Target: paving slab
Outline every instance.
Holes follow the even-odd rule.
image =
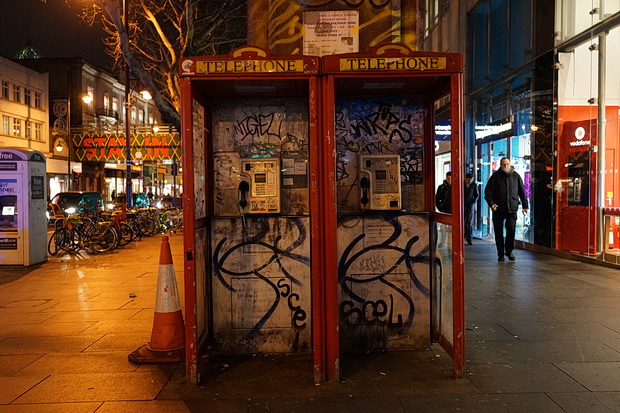
[[[572,378],[581,384],[590,391],[595,392],[613,391],[620,392],[620,362],[587,362],[583,363],[556,363],[556,366]]]
[[[42,382],[38,384],[13,401],[13,404],[56,403],[98,401],[131,400],[153,400],[169,378],[161,372],[152,371],[150,372],[115,373],[78,374],[58,374],[52,375]]]
[[[508,364],[472,364],[468,366],[469,378],[476,387],[483,393],[545,393],[569,391],[567,392],[589,391],[577,378],[572,378],[559,368],[550,363]]]

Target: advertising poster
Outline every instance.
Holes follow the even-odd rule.
[[[354,53],[359,51],[359,16],[358,11],[348,10],[342,10],[338,11],[326,11],[304,12],[304,36],[303,41],[304,46],[303,55],[319,56],[349,53]]]

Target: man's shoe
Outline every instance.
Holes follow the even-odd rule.
[[[512,253],[508,254],[507,253],[507,257],[508,257],[510,261],[515,261],[516,258],[515,257]]]
[[[471,240],[467,240],[467,244],[469,245],[473,245]]]
[[[498,261],[504,261],[504,257],[503,256],[499,256],[501,257],[498,257]]]

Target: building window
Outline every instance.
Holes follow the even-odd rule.
[[[136,120],[137,110],[135,106],[133,106],[131,107],[130,118],[130,122],[135,125],[136,124]]]
[[[118,113],[118,99],[117,97],[113,97],[112,100],[112,111],[116,113],[117,111]]]
[[[3,115],[2,118],[2,134],[5,135],[9,135],[10,133],[10,120],[9,116]]]
[[[31,96],[32,92],[31,89],[27,88],[24,88],[24,104],[28,106],[31,106]]]
[[[2,80],[2,98],[5,99],[9,99],[9,82],[5,80]]]
[[[13,126],[12,135],[15,136],[21,136],[21,120],[17,118],[13,118]]]
[[[140,110],[138,114],[139,125],[140,124],[144,124],[145,114],[144,110]]]
[[[103,107],[106,114],[107,115],[110,109],[110,98],[108,94],[106,92],[103,96]]]
[[[41,141],[43,137],[42,132],[42,124],[40,123],[34,123],[35,139],[36,140]]]
[[[32,138],[31,130],[32,128],[32,122],[27,120],[25,122],[25,138],[30,139]]]
[[[14,84],[13,87],[13,101],[18,102],[16,103],[21,103],[21,89],[19,85]]]
[[[40,109],[42,109],[42,93],[40,92],[35,92],[34,103],[34,107]]]

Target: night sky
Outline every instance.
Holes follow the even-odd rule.
[[[44,58],[68,57],[81,57],[98,66],[110,68],[113,60],[105,54],[105,47],[101,39],[106,35],[100,25],[91,27],[82,22],[78,16],[79,6],[85,0],[47,0],[43,2],[39,0],[0,0],[0,55],[10,59],[30,41],[32,46],[40,52]]]

